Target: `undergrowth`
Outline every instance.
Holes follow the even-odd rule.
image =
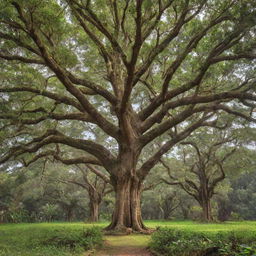
[[[33,228],[33,225],[32,228],[18,229],[14,234],[13,230],[5,231],[1,232],[0,239],[0,256],[71,256],[81,255],[85,251],[96,247],[100,247],[103,243],[103,236],[100,227],[80,228],[70,228],[61,227],[49,228]]]
[[[256,232],[250,232],[238,231],[234,232],[234,231],[214,233],[204,232],[194,232],[183,230],[179,230],[167,228],[159,228],[159,230],[152,235],[151,240],[149,245],[151,249],[159,255],[178,256],[247,256],[256,256],[256,251],[255,247],[256,243]]]

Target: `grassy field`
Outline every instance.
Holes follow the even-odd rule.
[[[63,238],[69,240],[74,238],[77,234],[81,234],[85,229],[93,227],[93,224],[75,223],[35,223],[31,224],[0,224],[0,256],[64,256],[83,255],[84,249],[82,248],[74,248],[70,249],[70,246],[57,246],[54,244],[49,243],[49,240],[55,242],[53,238],[58,237]],[[98,224],[99,227],[104,226],[104,224]]]
[[[70,234],[83,231],[84,229],[96,226],[103,228],[108,224],[107,221],[95,224],[77,223],[46,223],[24,224],[0,224],[0,256],[9,256],[13,255],[18,256],[68,256],[74,255],[75,256],[84,255],[83,251],[80,247],[76,250],[71,250],[65,247],[58,247],[42,243],[57,233],[64,234]],[[219,224],[215,223],[209,224],[204,224],[188,221],[145,221],[146,225],[151,228],[155,228],[159,226],[183,230],[203,232],[209,233],[230,231],[245,232],[256,231],[256,221],[228,222],[224,224]],[[143,247],[146,247],[150,236],[136,235],[132,235],[127,243],[130,244],[137,244]],[[108,237],[114,244],[119,242],[118,237]]]
[[[186,230],[190,231],[207,232],[213,232],[232,231],[256,231],[256,221],[235,221],[231,222],[231,221],[223,223],[208,223],[210,224],[188,221],[145,221],[146,225],[149,227],[154,228],[159,226],[160,227],[166,227],[170,228]]]

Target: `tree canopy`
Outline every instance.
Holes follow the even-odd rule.
[[[68,164],[91,164],[103,167],[109,174],[111,183],[116,194],[116,204],[110,229],[130,228],[143,232],[146,228],[142,222],[140,210],[140,196],[145,178],[162,157],[178,143],[187,137],[200,127],[226,128],[222,121],[231,116],[238,126],[255,120],[254,112],[256,99],[255,90],[255,42],[256,4],[254,0],[157,0],[98,1],[88,0],[5,0],[0,2],[0,57],[1,101],[0,105],[1,143],[1,164],[9,161],[20,162],[25,166],[43,157],[50,157]]]

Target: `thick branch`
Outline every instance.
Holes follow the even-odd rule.
[[[185,129],[185,130],[176,135],[175,137],[168,141],[151,157],[142,165],[138,172],[139,176],[143,177],[144,179],[149,172],[160,160],[162,156],[166,153],[176,144],[180,141],[181,141],[191,134],[192,132],[201,126],[207,125],[209,125],[203,121],[207,120],[208,116],[205,116]]]
[[[142,44],[142,30],[141,32],[142,23],[141,18],[142,20],[142,4],[143,0],[137,0],[136,3],[136,20],[135,18],[136,27],[135,38],[134,43],[132,49],[132,54],[131,59],[128,64],[127,67],[127,73],[128,73],[124,91],[121,104],[121,113],[125,112],[132,90],[133,86],[133,81],[135,68],[136,64]]]
[[[164,103],[177,96],[190,90],[196,86],[198,86],[201,82],[205,74],[211,65],[216,63],[217,61],[215,59],[216,57],[226,50],[232,47],[234,44],[239,42],[243,36],[243,30],[240,25],[240,27],[230,35],[229,35],[220,43],[214,47],[213,48],[204,62],[201,66],[201,68],[199,72],[195,78],[189,82],[179,87],[165,93],[164,95],[165,97],[161,94],[155,97],[153,101],[145,108],[143,109],[139,115],[142,120],[146,120],[156,109]],[[226,17],[222,17],[225,21]],[[177,58],[179,59],[179,55]],[[222,59],[219,60],[222,61]]]
[[[169,66],[166,72],[164,81],[162,87],[162,93],[163,97],[164,97],[167,91],[169,83],[173,76],[176,71],[184,60],[193,49],[197,47],[198,44],[211,28],[219,24],[224,21],[225,21],[230,18],[229,17],[223,16],[222,17],[218,17],[210,22],[208,26],[204,29],[194,36],[193,36],[182,53],[176,57],[175,61]]]
[[[228,91],[230,92],[225,92],[221,93],[208,95],[204,96],[195,96],[197,95],[192,96],[184,97],[181,99],[175,101],[169,102],[164,105],[161,110],[144,121],[141,128],[141,131],[144,132],[149,129],[156,123],[163,119],[168,113],[169,109],[174,109],[178,107],[194,104],[207,103],[215,101],[224,100],[230,100],[234,99],[249,100],[256,101],[256,96],[252,94],[246,92],[236,91]],[[255,81],[250,84],[254,86],[255,82]]]
[[[54,158],[59,161],[66,165],[83,164],[93,164],[101,166],[103,164],[96,158],[91,156],[87,156],[74,158],[69,158],[71,159],[64,158],[55,153],[53,155]]]
[[[107,29],[102,23],[95,13],[90,9],[88,5],[86,6],[84,6],[73,0],[69,0],[68,3],[71,7],[71,8],[74,7],[79,13],[81,17],[82,18],[86,21],[91,23],[94,27],[95,28],[105,36],[106,36],[111,44],[112,48],[117,52],[119,53],[125,66],[127,66],[127,58],[121,47],[118,42],[115,38]],[[74,6],[77,5],[78,7]],[[81,11],[82,9],[83,11],[83,12]]]
[[[23,118],[19,116],[24,112],[22,111],[20,112],[19,115],[9,114],[0,114],[0,119],[4,119],[11,120],[14,124],[18,124],[17,123],[26,125],[37,124],[43,121],[51,119],[52,120],[70,120],[83,121],[87,122],[94,123],[94,120],[90,118],[87,114],[85,114],[78,112],[79,113],[61,114],[51,113],[51,112],[44,116],[42,116],[38,118],[34,118],[28,119],[30,118]]]
[[[24,63],[33,64],[45,65],[44,61],[43,61],[39,59],[35,59],[27,58],[17,55],[11,55],[1,54],[0,52],[0,58],[7,60],[20,61]]]
[[[146,145],[160,135],[164,133],[173,127],[187,119],[190,116],[194,113],[193,107],[189,107],[174,117],[165,121],[156,127],[152,129],[141,137],[141,141],[143,145]]]
[[[56,101],[56,102],[61,103],[72,106],[79,110],[83,112],[84,111],[82,107],[78,102],[73,99],[69,97],[53,93],[45,90],[41,90],[30,87],[23,86],[21,87],[6,87],[0,88],[0,92],[4,92],[2,93],[9,92],[30,92],[37,95],[41,95]]]
[[[86,166],[88,167],[90,171],[94,173],[107,183],[111,184],[110,183],[110,178],[106,175],[104,174],[100,171],[94,167],[88,164]]]
[[[64,144],[77,149],[83,150],[94,156],[101,161],[104,166],[109,170],[115,162],[115,157],[103,146],[89,140],[85,140],[72,138],[65,135],[55,130],[48,130],[45,134],[39,137],[35,138],[30,142],[24,145],[20,145],[16,147],[10,149],[8,153],[1,157],[0,163],[3,163],[7,161],[12,158],[15,158],[25,153],[32,153],[36,152],[40,149],[47,145],[51,144],[56,143]]]
[[[146,60],[141,67],[138,68],[138,70],[135,75],[135,78],[133,82],[135,85],[137,82],[141,77],[148,69],[157,56],[168,46],[173,39],[177,37],[182,27],[186,24],[185,19],[188,12],[189,12],[188,7],[186,4],[177,22],[174,27],[163,40],[160,44],[157,45],[150,53]]]
[[[99,127],[109,135],[114,138],[118,139],[118,129],[111,123],[101,115],[87,99],[81,91],[73,85],[68,75],[64,69],[58,64],[50,54],[47,47],[45,46],[38,33],[37,29],[34,24],[27,21],[25,16],[18,3],[14,2],[13,4],[18,12],[19,16],[24,23],[27,28],[29,32],[30,37],[31,37],[38,48],[42,57],[47,65],[56,75],[65,87],[69,93],[73,95],[79,102],[86,112],[94,118]]]

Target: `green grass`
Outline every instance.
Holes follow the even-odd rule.
[[[231,221],[223,223],[202,223],[190,221],[147,221],[145,222],[146,226],[153,228],[158,227],[165,227],[177,229],[190,231],[207,232],[213,232],[215,233],[223,231],[256,231],[256,221]]]
[[[116,247],[126,246],[129,247],[131,246],[136,247],[147,247],[150,237],[149,235],[131,234],[132,235],[124,236],[106,236],[107,241],[113,246]]]
[[[132,234],[128,235],[109,235],[105,236],[105,242],[104,247],[100,250],[99,250],[94,254],[92,254],[96,256],[111,255],[117,255],[121,254],[124,255],[128,255],[129,253],[132,255],[139,255],[144,254],[141,252],[144,252],[146,247],[148,247],[149,242],[150,240],[150,236],[148,235],[136,234]]]
[[[161,255],[176,256],[195,256],[212,255],[208,251],[214,251],[214,255],[232,256],[251,256],[256,255],[255,244],[256,233],[256,229],[250,231],[243,229],[236,229],[230,230],[226,228],[219,231],[216,229],[211,229],[211,232],[203,230],[202,231],[190,229],[178,229],[168,227],[164,227],[157,230],[157,232],[154,232],[151,238],[149,245],[151,249]]]
[[[31,224],[0,224],[0,256],[70,256],[81,255],[84,251],[81,245],[71,249],[69,245],[58,245],[59,242],[62,243],[66,240],[79,239],[78,235],[81,235],[81,238],[83,233],[86,229],[94,227],[92,224],[74,223],[35,223]],[[78,245],[82,241],[77,241]],[[101,224],[96,225],[101,227]]]
[[[79,256],[84,254],[82,249],[71,251],[68,248],[42,244],[43,241],[59,232],[70,234],[77,232],[80,232],[86,228],[89,228],[93,226],[104,227],[108,225],[107,221],[95,224],[79,223],[44,223],[22,224],[0,224],[0,256],[13,256],[11,255],[20,256]],[[205,224],[189,221],[145,221],[146,226],[152,228],[161,227],[165,227],[183,230],[211,233],[216,233],[222,231],[234,231],[243,232],[256,231],[256,221],[229,222],[222,224],[213,223],[211,224]],[[137,246],[146,247],[151,236],[137,235],[124,236],[126,246]],[[118,236],[107,236],[106,238],[113,244],[117,246],[124,242]]]

